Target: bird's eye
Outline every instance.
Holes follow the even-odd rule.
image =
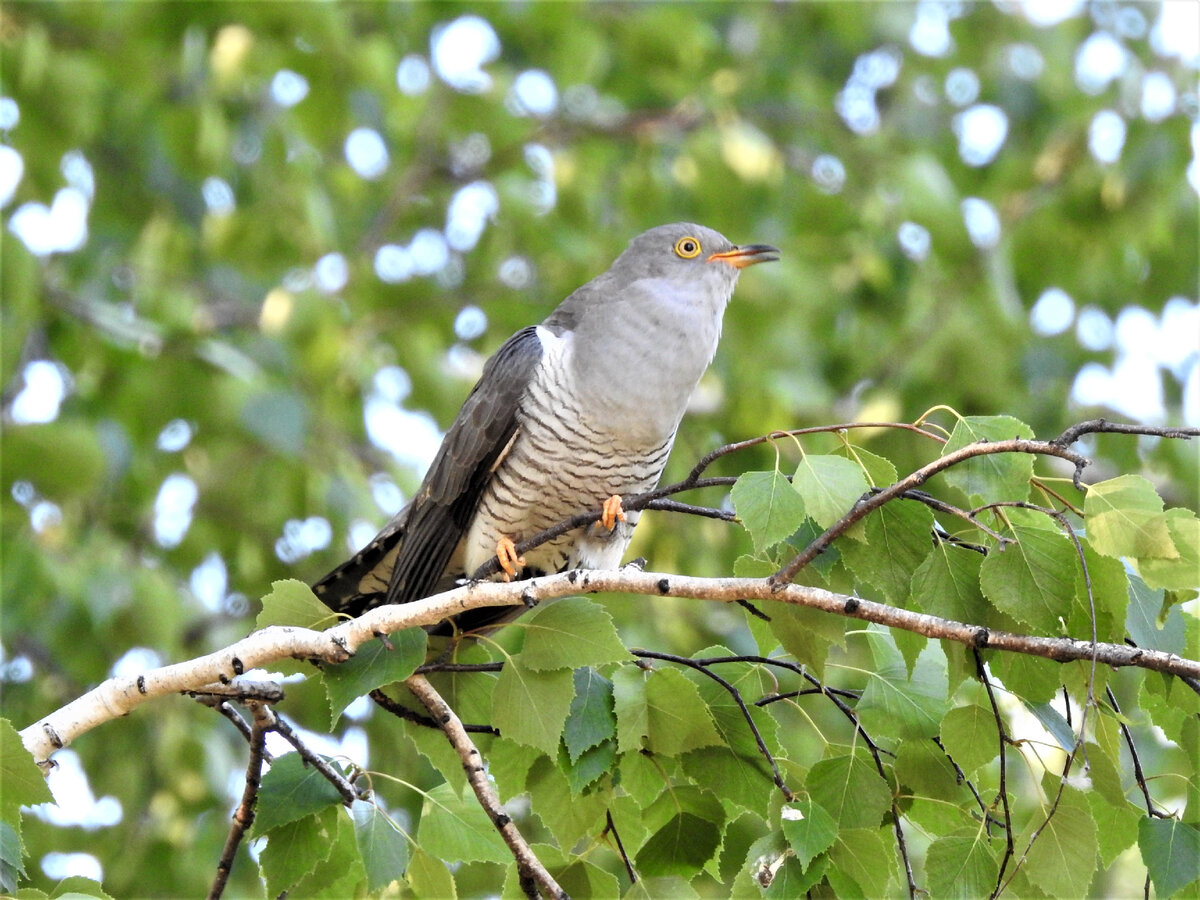
[[[696,238],[690,237],[683,237],[677,241],[674,247],[675,253],[680,257],[686,259],[692,259],[699,255],[701,251],[700,243]]]

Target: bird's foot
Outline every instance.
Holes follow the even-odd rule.
[[[644,557],[639,557],[625,563],[621,568],[626,570],[643,571],[647,563],[647,559]]]
[[[626,521],[626,515],[622,508],[621,496],[614,494],[604,501],[602,508],[602,513],[600,521],[603,526],[611,533],[615,528],[617,521]]]
[[[502,537],[497,541],[496,556],[503,572],[503,580],[507,582],[517,575],[519,568],[523,568],[526,564],[525,558],[517,554],[515,544],[510,537]]]

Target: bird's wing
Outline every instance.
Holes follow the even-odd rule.
[[[482,374],[450,428],[415,498],[363,551],[319,581],[314,588],[323,601],[337,610],[357,614],[382,603],[409,602],[434,593],[458,544],[465,535],[492,472],[518,432],[520,403],[543,352],[536,325],[517,332],[486,362]]]

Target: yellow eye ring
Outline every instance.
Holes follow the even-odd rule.
[[[677,241],[674,246],[674,251],[676,255],[684,259],[691,259],[697,257],[701,252],[701,246],[699,240],[693,237],[685,236]]]

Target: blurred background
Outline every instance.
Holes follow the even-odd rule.
[[[413,490],[488,353],[609,264],[637,232],[673,220],[701,221],[737,241],[777,244],[784,260],[745,274],[726,317],[724,342],[685,422],[666,478],[681,477],[707,449],[777,429],[851,421],[912,420],[940,404],[967,414],[1012,414],[1045,438],[1094,415],[1155,424],[1200,424],[1200,308],[1197,304],[1200,9],[1192,1],[927,3],[558,4],[6,3],[0,11],[0,313],[3,385],[2,712],[21,728],[109,675],[193,657],[245,634],[272,579],[314,580],[366,542]],[[79,801],[26,822],[36,885],[73,871],[103,878],[111,893],[196,894],[207,886],[243,775],[245,744],[222,719],[184,702],[159,703],[61,753],[56,791]],[[631,551],[659,570],[726,575],[750,541],[737,527],[649,514]],[[653,620],[638,597],[608,603],[629,641],[686,653],[745,632],[739,614],[657,601]],[[1107,437],[1084,444],[1099,477],[1134,470],[1154,480],[1171,503],[1196,506],[1197,446]],[[376,723],[362,707],[326,749],[390,770],[423,766],[408,743],[367,745]],[[867,445],[911,469],[937,451],[902,434],[877,433]],[[714,474],[772,466],[772,448],[721,460]],[[262,890],[248,866],[233,873],[241,893]],[[286,712],[303,717],[303,690]]]

